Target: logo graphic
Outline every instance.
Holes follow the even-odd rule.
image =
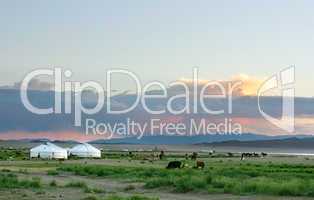
[[[140,78],[130,71],[121,69],[111,69],[106,71],[106,83],[105,87],[96,81],[88,81],[84,82],[76,81],[71,81],[72,71],[59,68],[52,69],[37,69],[27,74],[21,83],[20,90],[20,97],[23,104],[27,110],[35,114],[41,115],[58,114],[69,114],[73,119],[75,127],[85,128],[86,134],[92,133],[102,135],[110,135],[117,134],[122,136],[126,135],[137,134],[141,136],[145,133],[173,135],[175,132],[177,135],[210,134],[242,134],[242,129],[241,124],[233,121],[228,115],[232,114],[233,93],[242,82],[240,81],[221,82],[217,81],[202,81],[198,79],[198,68],[193,68],[192,80],[187,81],[177,80],[166,85],[157,81],[153,81],[143,84]],[[28,92],[33,79],[41,76],[49,76],[53,81],[54,100],[53,103],[44,108],[32,103],[29,97]],[[120,103],[113,98],[117,95],[112,86],[112,82],[116,75],[125,75],[132,80],[133,78],[136,90],[132,94],[136,101],[124,103]],[[114,123],[106,122],[97,123],[96,119],[90,118],[99,113],[103,113],[109,116],[124,114],[126,115],[136,109],[141,110],[148,120],[126,118],[123,122],[118,120]],[[203,118],[186,120],[181,120],[179,115],[202,114],[206,113],[211,116],[220,115],[226,118],[212,122]],[[91,107],[84,103],[83,93],[88,91],[94,93],[96,97],[91,101],[94,103]],[[218,102],[226,102],[227,107],[221,106],[211,107],[211,102]],[[180,120],[163,120],[159,115],[164,114]],[[153,92],[152,88],[158,88],[158,93]],[[174,93],[170,90],[175,86]]]
[[[296,67],[292,66],[287,68],[272,76],[264,82],[258,91],[258,107],[260,112],[264,118],[276,126],[290,133],[293,133],[295,129],[294,124],[294,104],[295,90],[294,86],[295,82],[295,68]],[[260,104],[261,98],[264,94],[270,91],[274,91],[275,90],[280,91],[282,99],[282,114],[280,119],[271,116],[263,111]]]

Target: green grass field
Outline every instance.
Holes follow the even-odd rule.
[[[161,194],[172,194],[179,195],[179,199],[187,194],[204,195],[203,200],[213,195],[222,195],[247,196],[255,200],[256,196],[268,197],[294,197],[314,197],[314,159],[310,157],[298,156],[269,156],[265,158],[251,158],[241,161],[238,154],[230,157],[225,154],[219,153],[215,155],[200,155],[198,159],[205,162],[205,169],[194,169],[195,161],[185,159],[184,154],[170,153],[162,160],[152,160],[146,158],[152,153],[146,152],[137,152],[131,159],[126,153],[120,152],[114,153],[110,151],[110,156],[99,159],[76,159],[64,161],[46,160],[28,160],[25,154],[11,149],[15,156],[0,161],[0,188],[2,192],[21,190],[27,193],[30,189],[33,193],[27,195],[35,199],[38,195],[45,199],[48,194],[53,197],[55,193],[63,193],[71,197],[79,199],[132,200],[143,200],[156,199],[155,195],[145,196],[150,191],[154,191],[157,197]],[[171,160],[182,160],[185,164],[185,168],[169,170],[165,168]],[[113,187],[109,182],[115,182]],[[12,199],[19,198],[13,195]],[[0,154],[5,155],[4,151]]]
[[[309,165],[275,164],[258,164],[234,162],[225,163],[217,162],[209,162],[205,170],[193,169],[183,169],[169,170],[160,168],[116,166],[82,165],[65,165],[58,168],[59,171],[71,172],[76,175],[85,176],[90,176],[107,177],[115,179],[144,182],[146,188],[172,188],[174,192],[194,192],[223,193],[227,193],[239,195],[248,195],[257,194],[287,196],[314,196],[314,166]]]

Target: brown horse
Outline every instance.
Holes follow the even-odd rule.
[[[197,161],[196,164],[195,168],[198,169],[204,169],[205,165],[204,161]]]

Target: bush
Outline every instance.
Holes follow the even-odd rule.
[[[206,182],[207,184],[211,184],[212,182],[212,176],[211,175],[207,175],[206,178]]]
[[[98,200],[98,198],[94,196],[89,196],[82,199],[83,200]]]
[[[31,180],[26,180],[28,179],[22,180],[18,180],[17,176],[14,174],[0,174],[0,188],[39,188],[41,187],[41,183],[40,178],[36,177]]]
[[[47,193],[45,191],[41,190],[38,191],[34,194],[38,195],[41,195]]]
[[[47,176],[48,175],[54,176],[59,175],[59,172],[55,170],[48,170],[47,172]]]
[[[135,190],[135,186],[133,185],[129,185],[125,187],[124,190],[124,191],[128,191]]]
[[[28,174],[28,170],[26,169],[19,169],[19,171],[17,172],[24,174]]]
[[[91,188],[86,186],[85,188],[84,186],[84,192],[87,193],[105,193],[105,191],[101,189],[95,188]]]
[[[76,182],[73,181],[68,183],[64,186],[66,187],[70,187],[83,188],[87,188],[87,186],[85,182],[80,181],[76,181]]]
[[[28,157],[28,152],[27,150],[19,149],[2,148],[1,150],[0,148],[0,160],[26,160]]]
[[[158,200],[158,198],[150,198],[142,196],[139,196],[135,195],[137,196],[126,197],[114,196],[110,196],[104,199],[107,200]]]
[[[163,178],[153,178],[148,180],[147,179],[145,186],[145,188],[151,189],[156,188],[164,187],[173,186],[173,182],[171,180]]]
[[[35,188],[40,188],[41,186],[41,179],[38,177],[33,177],[31,181],[29,181],[29,183],[30,187]]]
[[[57,185],[57,184],[56,180],[53,180],[48,184],[52,187],[56,187]]]

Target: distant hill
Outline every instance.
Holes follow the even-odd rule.
[[[291,137],[293,138],[275,139],[267,140],[249,141],[245,141],[233,140],[217,142],[207,143],[208,145],[216,147],[232,147],[261,148],[278,148],[282,149],[285,148],[290,149],[288,148],[305,149],[314,149],[314,137],[308,137],[302,138],[298,137]]]
[[[118,139],[104,140],[96,140],[89,143],[98,144],[136,144],[157,145],[161,145],[163,144],[168,145],[191,144],[207,144],[212,143],[217,144],[223,144],[224,141],[226,145],[229,144],[234,144],[237,142],[265,141],[274,141],[278,140],[287,139],[294,137],[297,139],[312,138],[311,136],[293,136],[289,135],[281,136],[273,136],[259,135],[247,133],[248,134],[236,135],[210,135],[188,136],[145,136],[139,140],[135,137],[122,138]]]

